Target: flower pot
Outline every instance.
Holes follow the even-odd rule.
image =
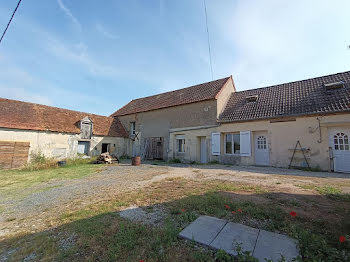
[[[139,166],[141,163],[141,157],[140,156],[136,156],[132,158],[132,165],[135,166]]]

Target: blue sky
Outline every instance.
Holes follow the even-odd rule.
[[[15,99],[105,115],[109,115],[132,99],[193,85],[211,80],[203,0],[103,0],[23,0],[0,47],[0,97]],[[208,19],[215,80],[232,74],[238,91],[350,70],[350,25],[350,0],[296,0],[292,1],[272,0],[207,0]],[[2,33],[18,0],[0,0],[0,29]]]

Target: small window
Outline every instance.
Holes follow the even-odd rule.
[[[252,96],[247,96],[246,98],[246,102],[249,102],[247,103],[252,102],[256,102],[258,99],[258,95],[250,95]]]
[[[261,150],[267,149],[267,144],[266,137],[264,136],[259,136],[257,139],[257,148]]]
[[[130,122],[130,133],[131,135],[135,135],[136,133],[136,123],[134,122]]]
[[[349,140],[348,135],[347,135],[343,133],[336,133],[338,134],[334,135],[334,148],[335,150],[348,151],[350,150]]]
[[[326,83],[325,82],[324,86],[326,90],[329,90],[341,88],[344,86],[344,83],[341,81],[338,82]]]
[[[240,154],[240,134],[230,134],[230,133],[225,135],[225,154]]]
[[[185,137],[183,135],[180,135],[176,136],[177,152],[180,153],[184,153],[185,151]]]

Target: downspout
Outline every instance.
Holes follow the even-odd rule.
[[[322,143],[322,139],[321,126],[320,121],[321,121],[319,117],[315,118],[318,120],[318,124],[319,134],[319,140],[317,140],[318,143]]]

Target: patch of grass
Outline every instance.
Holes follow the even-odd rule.
[[[318,166],[314,167],[303,167],[293,166],[292,168],[305,171],[316,172],[324,172],[327,171],[322,169]]]
[[[306,185],[297,185],[298,187],[309,190],[314,190],[318,192],[320,194],[324,195],[333,200],[341,201],[350,202],[350,194],[344,194],[338,187],[330,186],[326,186]]]
[[[345,220],[339,223],[322,216],[304,216],[298,213],[297,217],[290,217],[289,211],[279,206],[279,194],[272,197],[270,203],[248,201],[238,198],[240,191],[248,192],[262,198],[257,192],[267,190],[250,185],[242,185],[226,181],[202,181],[178,178],[163,180],[141,190],[119,194],[118,199],[112,198],[106,201],[91,205],[82,209],[69,211],[58,219],[62,225],[53,232],[49,231],[45,234],[32,235],[7,242],[7,246],[20,249],[13,257],[13,261],[22,261],[23,257],[35,251],[38,260],[43,261],[55,260],[64,261],[141,261],[209,261],[254,261],[250,254],[243,253],[235,260],[222,251],[215,252],[204,248],[200,249],[193,244],[177,238],[177,234],[186,226],[201,215],[208,215],[227,219],[234,222],[262,228],[271,231],[277,231],[295,238],[299,241],[302,261],[349,261],[350,243],[339,243],[339,235],[346,235],[350,234],[349,211],[349,205],[342,203],[334,202],[343,206],[342,215]],[[162,227],[153,227],[131,222],[123,219],[117,213],[121,207],[133,205],[148,206],[149,202],[156,203],[163,203],[165,209],[169,211]],[[73,246],[63,251],[59,246],[58,232],[69,232],[77,236]]]
[[[83,177],[91,174],[101,169],[101,167],[87,163],[81,164],[75,162],[59,168],[54,168],[39,170],[34,170],[34,171],[25,169],[21,170],[0,170],[0,194],[7,196],[14,196],[23,194],[23,189],[30,192],[31,188],[42,183],[71,179],[75,179]],[[43,190],[47,190],[44,188],[40,188],[33,190]]]
[[[318,193],[325,195],[341,194],[341,190],[338,188],[331,186],[316,186],[315,189]]]

